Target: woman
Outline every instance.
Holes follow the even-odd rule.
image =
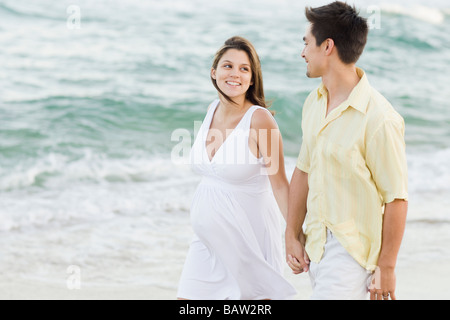
[[[181,277],[177,297],[181,299],[287,299],[296,294],[295,289],[282,277],[283,259],[279,214],[280,210],[286,220],[287,212],[288,183],[285,173],[281,136],[272,114],[268,111],[264,96],[261,67],[258,55],[250,42],[242,37],[231,37],[216,54],[211,71],[211,79],[220,97],[210,105],[191,152],[191,164],[193,171],[204,176],[194,195],[191,210],[191,221],[195,236],[191,244]]]

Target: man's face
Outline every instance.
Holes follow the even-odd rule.
[[[305,35],[303,38],[304,42],[304,48],[301,55],[305,60],[307,64],[307,71],[306,75],[311,78],[316,78],[322,76],[324,67],[324,59],[325,55],[322,46],[317,46],[316,40],[314,36],[312,35],[311,30],[311,25],[309,25],[306,30]]]

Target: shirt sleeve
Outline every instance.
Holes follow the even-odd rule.
[[[402,118],[399,119],[390,119],[383,122],[378,128],[368,142],[366,152],[366,162],[371,173],[378,190],[382,197],[384,203],[389,203],[397,199],[408,200],[407,183],[407,168],[404,135],[404,122]]]
[[[305,120],[305,115],[308,104],[309,106],[309,102],[311,95],[312,94],[310,94],[305,101],[302,112],[302,143],[299,155],[297,161],[297,165],[296,163],[297,168],[303,171],[304,172],[309,173],[310,169],[310,156],[309,149],[307,143],[307,139],[305,139],[305,135],[306,135],[304,122]]]
[[[305,140],[303,140],[302,143],[299,155],[297,161],[297,165],[296,163],[297,168],[303,171],[304,172],[309,173],[310,168],[309,153],[307,145]]]
[[[309,173],[310,169],[310,151],[308,146],[306,137],[308,133],[306,128],[305,123],[308,113],[309,108],[311,105],[312,101],[317,95],[316,91],[312,91],[305,100],[302,110],[302,123],[301,123],[303,139],[302,138],[302,143],[299,155],[297,161],[296,167],[304,172]]]

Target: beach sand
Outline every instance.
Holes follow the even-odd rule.
[[[57,282],[49,282],[34,279],[30,280],[18,277],[10,278],[3,275],[0,279],[0,300],[31,300],[35,299],[46,300],[174,300],[176,296],[176,289],[151,286],[123,285],[98,286],[82,284],[81,289],[68,289],[65,281]],[[397,268],[397,299],[402,300],[445,300],[450,299],[450,280],[448,273],[450,266],[450,261],[429,266],[419,265]],[[286,277],[296,288],[298,293],[295,299],[302,300],[308,300],[311,293],[309,278],[308,274],[294,275],[286,270]]]

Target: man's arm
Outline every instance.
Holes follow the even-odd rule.
[[[385,204],[385,209],[383,221],[382,244],[380,255],[378,261],[378,266],[380,270],[380,284],[371,291],[371,300],[377,299],[381,301],[383,293],[389,293],[392,300],[396,300],[395,292],[396,284],[395,269],[397,258],[404,232],[406,221],[408,202],[402,199],[396,199],[389,203]]]
[[[308,174],[304,172],[296,167],[292,176],[289,189],[288,212],[286,231],[285,235],[286,247],[286,261],[295,274],[308,271],[309,263],[309,259],[304,249],[305,239],[302,228],[306,215],[306,211],[307,197],[309,189],[308,184]]]

